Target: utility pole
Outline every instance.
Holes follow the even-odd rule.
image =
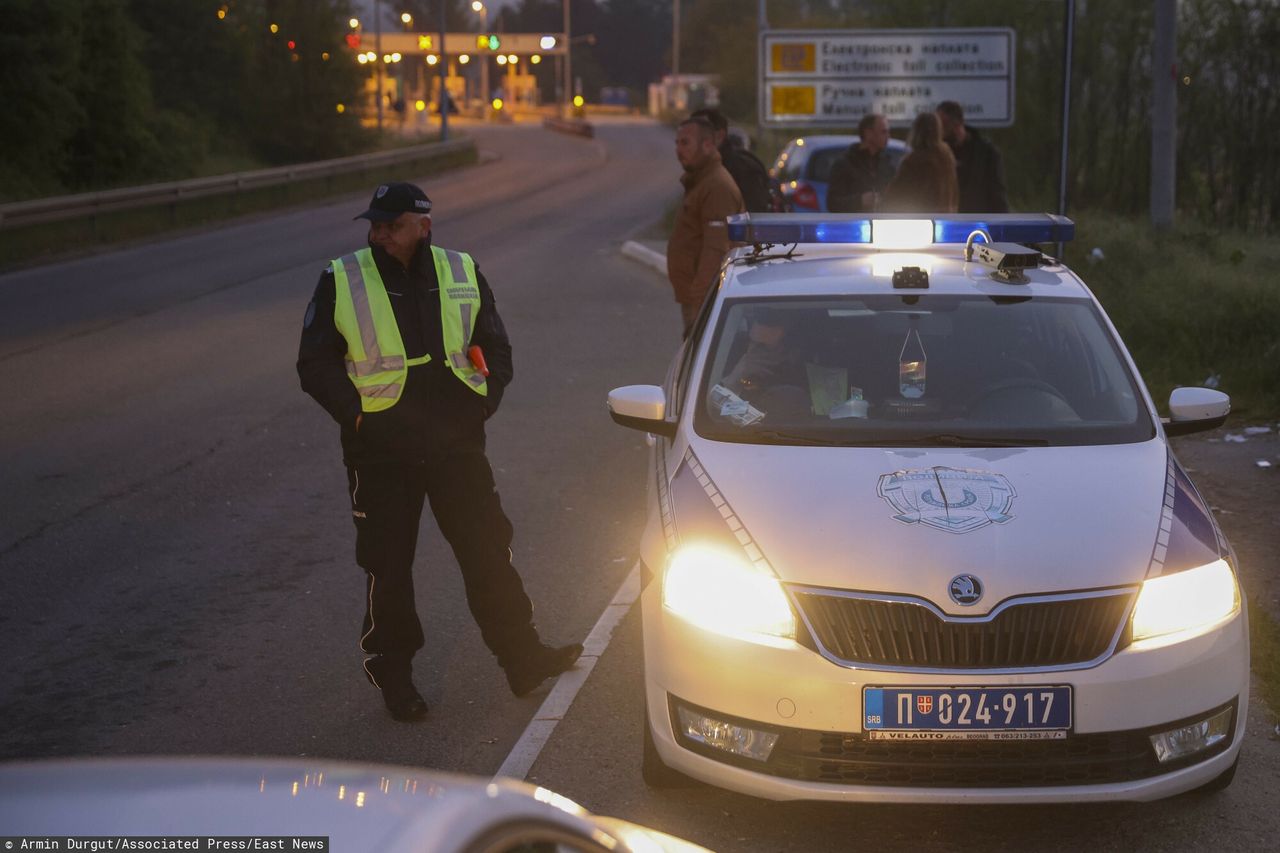
[[[567,118],[572,116],[573,89],[571,63],[571,44],[570,29],[571,25],[570,8],[570,0],[563,0],[563,16],[565,47],[564,58],[564,96],[565,100],[562,107],[564,111],[562,115]]]
[[[1176,171],[1177,89],[1176,23],[1177,5],[1176,0],[1154,0],[1154,40],[1152,52],[1153,87],[1150,212],[1152,226],[1159,231],[1173,227],[1175,209]]]
[[[1063,74],[1063,85],[1061,103],[1061,140],[1058,206],[1058,215],[1065,216],[1067,204],[1068,166],[1072,67],[1074,35],[1075,0],[1065,0],[1064,19]],[[1056,257],[1061,261],[1064,251],[1064,243],[1058,242],[1056,249]]]
[[[446,16],[446,0],[439,0],[439,57],[440,79],[440,92],[438,100],[438,106],[440,114],[440,136],[442,142],[448,139],[448,105],[450,100],[447,90],[448,60],[445,50]]]
[[[382,58],[381,41],[381,19],[380,0],[375,0],[374,7],[375,33],[375,51],[377,55],[376,64],[376,92],[375,97],[377,108],[377,124],[380,134],[383,128],[384,113],[383,98],[383,75],[385,63]]]
[[[680,0],[674,0],[673,5],[673,26],[672,49],[673,56],[672,65],[672,75],[677,86],[679,85],[680,63],[680,30],[681,8]]]

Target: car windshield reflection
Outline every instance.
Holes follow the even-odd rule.
[[[1156,433],[1124,360],[1094,307],[1081,301],[1048,298],[896,295],[827,299],[734,300],[724,305],[696,407],[695,428],[700,436],[720,441],[804,445],[985,447],[1121,444],[1150,440]]]

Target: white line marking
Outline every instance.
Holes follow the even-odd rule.
[[[666,258],[665,254],[656,251],[638,242],[629,240],[622,245],[621,252],[624,256],[640,263],[665,276],[667,272]]]
[[[584,642],[584,651],[574,668],[562,674],[495,775],[520,780],[525,778],[558,724],[568,712],[571,705],[609,644],[613,632],[639,597],[639,563],[638,560]]]

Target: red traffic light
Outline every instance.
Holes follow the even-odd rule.
[[[291,39],[287,41],[287,46],[290,51],[296,49],[296,41]]]
[[[347,45],[353,49],[359,48],[361,43],[360,34],[353,32],[346,34],[345,38]]]

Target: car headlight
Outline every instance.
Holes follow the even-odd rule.
[[[753,566],[743,558],[714,548],[702,546],[687,546],[679,549],[671,558],[667,567],[662,592],[664,606],[690,622],[714,632],[735,636],[762,634],[788,638],[795,638],[795,621],[789,601],[777,577]]]
[[[1224,560],[1218,559],[1212,563],[1192,569],[1149,579],[1143,583],[1132,617],[1132,634],[1135,641],[1193,629],[1220,621],[1233,613],[1239,606],[1239,596],[1234,572]]]

